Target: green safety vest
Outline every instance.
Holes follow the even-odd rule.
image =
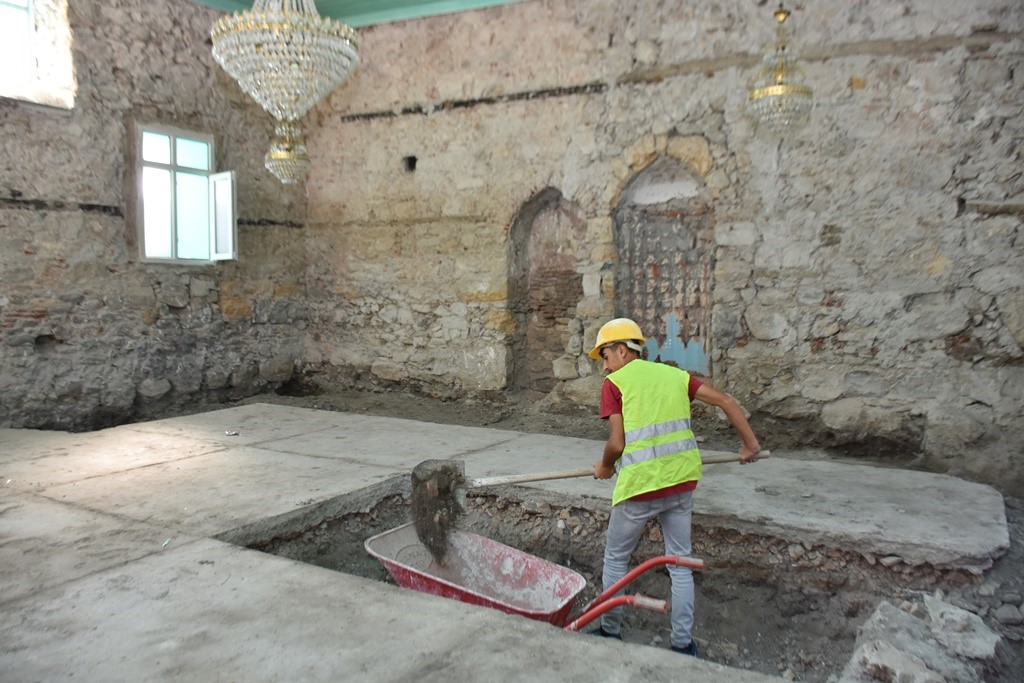
[[[637,495],[700,479],[702,475],[700,454],[690,421],[689,372],[668,365],[635,359],[607,377],[621,391],[625,439],[625,447],[618,463],[618,473],[612,501],[613,505]]]

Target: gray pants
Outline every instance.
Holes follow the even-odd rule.
[[[605,590],[627,574],[629,561],[648,519],[658,515],[664,537],[666,554],[689,557],[691,552],[691,521],[693,491],[649,501],[623,501],[613,507],[609,523],[604,559],[603,586]],[[690,644],[694,613],[694,588],[692,572],[689,568],[672,565],[668,567],[672,588],[671,611],[671,645],[684,647]],[[601,626],[608,634],[619,634],[623,607],[618,607],[601,616]]]

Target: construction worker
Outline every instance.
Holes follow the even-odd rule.
[[[692,495],[701,476],[701,461],[691,423],[691,402],[695,399],[721,408],[742,440],[739,456],[742,464],[756,461],[761,447],[739,404],[730,396],[676,367],[642,359],[645,337],[635,321],[619,317],[602,326],[589,357],[603,362],[603,370],[607,375],[601,392],[600,415],[609,422],[609,436],[601,459],[593,466],[596,479],[609,479],[619,471],[614,489],[604,557],[603,585],[606,590],[626,575],[629,561],[648,519],[659,517],[667,555],[691,556]],[[694,612],[694,584],[690,568],[671,565],[671,649],[696,657],[698,652],[691,635]],[[622,607],[606,612],[594,634],[620,639]]]

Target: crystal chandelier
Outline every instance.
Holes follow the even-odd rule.
[[[279,121],[275,128],[275,133],[272,139],[270,149],[265,156],[265,166],[274,175],[285,184],[295,184],[306,176],[311,164],[308,155],[303,134],[299,125],[293,121]]]
[[[286,184],[296,183],[304,177],[310,165],[299,121],[316,103],[345,81],[358,64],[358,36],[350,27],[338,21],[319,16],[313,0],[255,0],[251,10],[232,14],[217,20],[211,31],[214,58],[240,86],[277,120],[275,134],[265,160],[267,169]]]
[[[748,91],[746,113],[754,123],[756,130],[769,136],[781,138],[802,128],[809,120],[813,102],[811,88],[805,84],[805,76],[801,67],[796,64],[796,54],[788,47],[784,24],[790,13],[780,3],[779,8],[773,13],[777,23],[777,37],[766,53]]]

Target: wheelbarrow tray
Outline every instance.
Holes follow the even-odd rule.
[[[364,544],[367,552],[381,563],[399,586],[472,604],[484,606],[561,626],[566,623],[576,598],[586,585],[584,577],[576,572],[480,535],[461,530],[452,530],[449,539],[449,555],[446,567],[439,565],[418,538],[413,524],[409,523],[367,539]]]

